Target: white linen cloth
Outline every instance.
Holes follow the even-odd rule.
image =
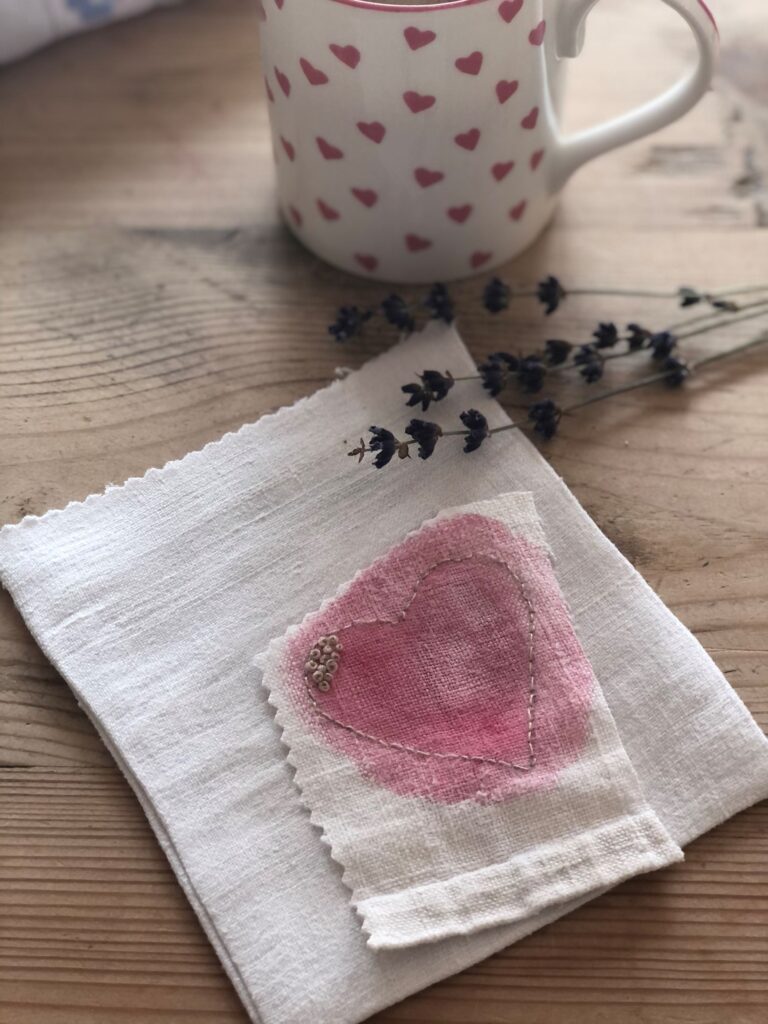
[[[270,646],[263,660],[263,684],[269,693],[303,800],[326,838],[373,949],[400,948],[524,920],[552,904],[564,902],[682,859],[682,854],[644,798],[597,681],[575,635],[557,584],[531,494],[517,493],[444,511],[355,577],[315,613]],[[309,654],[334,666],[326,675]],[[317,637],[332,641],[320,649]]]
[[[400,385],[428,366],[469,374],[474,365],[454,330],[435,328],[396,347],[342,382],[124,486],[0,531],[0,575],[42,649],[68,681],[130,781],[198,915],[254,1021],[271,1024],[350,1024],[500,949],[571,909],[576,902],[557,904],[521,922],[406,950],[375,953],[367,945],[340,874],[301,803],[275,722],[251,663],[256,653],[419,523],[442,509],[521,489],[533,493],[577,631],[601,685],[646,799],[680,846],[768,794],[768,743],[731,687],[703,649],[599,530],[535,448],[516,430],[496,436],[470,457],[443,443],[429,463],[407,462],[378,471],[346,459],[344,438],[354,442],[371,422],[397,426],[407,420]],[[440,421],[453,422],[470,401],[458,386],[440,406]],[[471,401],[497,426],[508,419],[497,403],[473,393]]]
[[[78,32],[102,26],[110,22],[142,13],[154,7],[177,2],[179,0],[0,0],[0,64],[26,55],[35,50],[56,40]]]

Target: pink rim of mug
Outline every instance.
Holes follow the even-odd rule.
[[[382,12],[390,11],[402,13],[416,13],[433,12],[445,9],[452,9],[476,5],[487,2],[489,0],[445,0],[445,2],[428,2],[414,5],[383,3],[376,0],[331,0],[334,2],[353,7]]]
[[[412,13],[416,14],[441,11],[473,6],[488,2],[488,0],[446,0],[442,2],[425,3],[416,5],[395,4],[378,2],[378,0],[330,0],[333,2],[361,9],[381,12]],[[705,13],[718,33],[719,29],[714,15],[705,0],[696,0]]]

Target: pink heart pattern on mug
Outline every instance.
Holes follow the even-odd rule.
[[[317,206],[324,219],[328,221],[335,221],[340,219],[340,214],[337,210],[321,199],[317,199]]]
[[[306,58],[300,58],[300,65],[309,83],[314,86],[323,85],[329,82],[328,76],[322,71],[314,66]]]
[[[499,13],[503,20],[508,24],[515,18],[522,8],[523,4],[523,0],[504,0],[499,7]]]
[[[358,130],[367,138],[377,144],[382,142],[386,134],[386,127],[379,122],[367,122],[359,121],[357,125]]]
[[[428,45],[437,38],[436,33],[430,30],[421,30],[416,27],[410,26],[404,30],[404,35],[410,49],[414,51],[418,50]]]
[[[379,198],[378,194],[374,189],[352,188],[351,191],[354,197],[365,206],[369,208],[375,206]]]
[[[444,165],[425,162],[411,171],[411,187],[425,198],[427,220],[417,217],[412,223],[430,225],[426,231],[399,232],[408,253],[440,252],[448,242],[440,231],[452,230],[452,250],[463,237],[455,256],[472,269],[480,269],[493,259],[495,246],[480,234],[488,200],[465,201],[482,194],[481,174],[489,175],[498,185],[498,220],[514,232],[541,186],[521,200],[518,190],[527,188],[525,176],[537,171],[544,156],[544,146],[540,144],[541,111],[528,90],[522,110],[519,99],[524,68],[517,77],[501,78],[491,70],[482,46],[450,52],[449,37],[417,24],[398,28],[401,48],[412,67],[401,93],[403,105],[399,114],[388,99],[366,94],[364,102],[350,105],[354,113],[347,124],[334,115],[324,119],[322,103],[327,102],[329,113],[337,109],[338,89],[353,89],[348,74],[367,67],[365,36],[357,36],[353,45],[338,25],[315,45],[305,44],[292,60],[282,50],[265,85],[275,126],[284,124],[284,133],[274,133],[288,161],[279,166],[297,165],[299,175],[284,194],[284,209],[296,228],[313,216],[325,224],[344,223],[333,232],[346,239],[346,261],[369,273],[387,270],[392,252],[392,240],[378,253],[370,251],[371,240],[404,215],[403,193],[388,187],[393,148],[402,147],[403,132],[438,131],[455,146],[453,158],[442,149]],[[534,7],[521,0],[503,0],[492,5],[501,31],[516,31],[533,46],[542,46],[547,24],[525,14]],[[450,124],[462,110],[474,110],[479,99],[457,104],[456,90],[471,90],[478,79],[479,95],[495,96],[494,109],[504,108],[505,123]],[[295,112],[310,94],[315,95],[316,148],[312,179],[305,177],[310,156],[305,145],[297,150],[291,138],[303,138]],[[506,137],[511,127],[521,136],[529,133],[535,145],[524,148],[520,159],[491,159],[487,154],[494,137]],[[314,179],[322,196],[297,220],[304,198],[298,182]],[[435,71],[451,62],[458,73],[449,79]],[[347,178],[362,169],[369,181],[363,185]],[[411,115],[424,120],[424,128],[410,128]],[[438,212],[444,228],[430,229]],[[398,210],[388,209],[397,194]],[[450,193],[461,185],[465,196]],[[341,163],[349,156],[349,173]],[[322,171],[325,162],[338,166]],[[442,126],[452,127],[446,137]],[[300,81],[292,81],[300,69]]]
[[[423,188],[428,188],[442,181],[446,175],[442,172],[421,167],[414,170],[414,176],[419,185]]]
[[[358,265],[368,272],[374,272],[377,268],[379,263],[378,258],[370,254],[355,253],[354,258]]]
[[[295,160],[295,149],[293,145],[281,135],[280,140],[283,148],[289,160],[292,162]]]
[[[410,233],[405,236],[405,242],[407,249],[411,252],[420,252],[430,248],[433,244],[432,241],[416,234]]]
[[[457,145],[469,151],[474,151],[480,140],[481,134],[480,129],[474,128],[466,132],[455,135],[455,141]]]
[[[451,207],[447,211],[448,217],[455,222],[462,225],[469,217],[473,211],[473,205],[469,203],[461,206]]]
[[[290,97],[291,91],[291,82],[287,75],[276,67],[274,67],[275,76],[281,90],[286,97],[286,98]]]
[[[322,137],[318,136],[316,140],[318,148],[323,156],[326,160],[341,160],[344,156],[343,151]]]
[[[410,111],[415,114],[423,112],[433,107],[436,102],[436,96],[425,94],[421,94],[410,89],[403,94],[403,98]]]
[[[343,64],[352,69],[356,69],[361,59],[360,51],[354,45],[346,45],[330,44],[329,49]]]
[[[496,94],[498,99],[501,104],[505,104],[518,90],[519,84],[517,80],[500,80],[496,86]]]
[[[459,58],[455,61],[455,65],[458,70],[466,74],[475,76],[479,74],[482,68],[484,58],[480,51],[476,51],[465,57]]]
[[[475,251],[470,258],[470,265],[472,269],[478,269],[491,260],[493,253],[489,251]]]
[[[530,160],[530,168],[534,171],[538,168],[545,154],[545,149],[541,149],[536,151],[531,155]]]
[[[537,46],[542,45],[545,36],[546,28],[546,21],[542,20],[529,34],[529,40],[532,45]]]
[[[515,166],[515,161],[511,160],[510,161],[498,162],[492,166],[491,173],[497,182],[503,181],[514,168]]]

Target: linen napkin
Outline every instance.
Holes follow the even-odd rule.
[[[305,802],[339,862],[372,949],[399,948],[522,920],[548,907],[681,859],[683,855],[646,802],[591,667],[574,632],[530,494],[509,494],[442,513],[366,568],[315,613],[268,647],[263,677]]]
[[[497,435],[470,457],[442,445],[428,463],[405,462],[379,472],[345,458],[345,438],[354,442],[371,422],[396,425],[405,421],[400,384],[432,365],[463,376],[474,367],[455,330],[436,327],[390,350],[347,379],[177,462],[82,502],[0,531],[0,575],[38,642],[72,687],[127,776],[252,1019],[267,1024],[350,1024],[476,961],[565,913],[579,901],[556,904],[517,923],[402,950],[375,952],[368,947],[341,876],[303,806],[273,716],[251,662],[255,655],[406,534],[440,510],[521,489],[533,493],[578,637],[599,681],[648,803],[679,846],[768,794],[768,743],[731,687],[701,647],[604,536],[533,446],[516,430]],[[441,405],[441,419],[455,421],[464,402],[457,387]],[[494,426],[509,421],[496,402],[472,399]]]

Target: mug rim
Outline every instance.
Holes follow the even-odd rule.
[[[411,13],[427,13],[473,6],[488,2],[488,0],[447,0],[414,4],[383,3],[378,0],[330,0],[332,2],[360,9],[380,12]]]
[[[434,12],[478,5],[487,2],[487,0],[444,0],[444,2],[428,2],[417,4],[403,4],[383,3],[378,0],[330,0],[332,2],[364,10],[380,12],[392,11],[396,13],[405,13],[410,12],[421,13]],[[720,31],[716,19],[706,0],[696,0],[710,20],[716,31]]]

